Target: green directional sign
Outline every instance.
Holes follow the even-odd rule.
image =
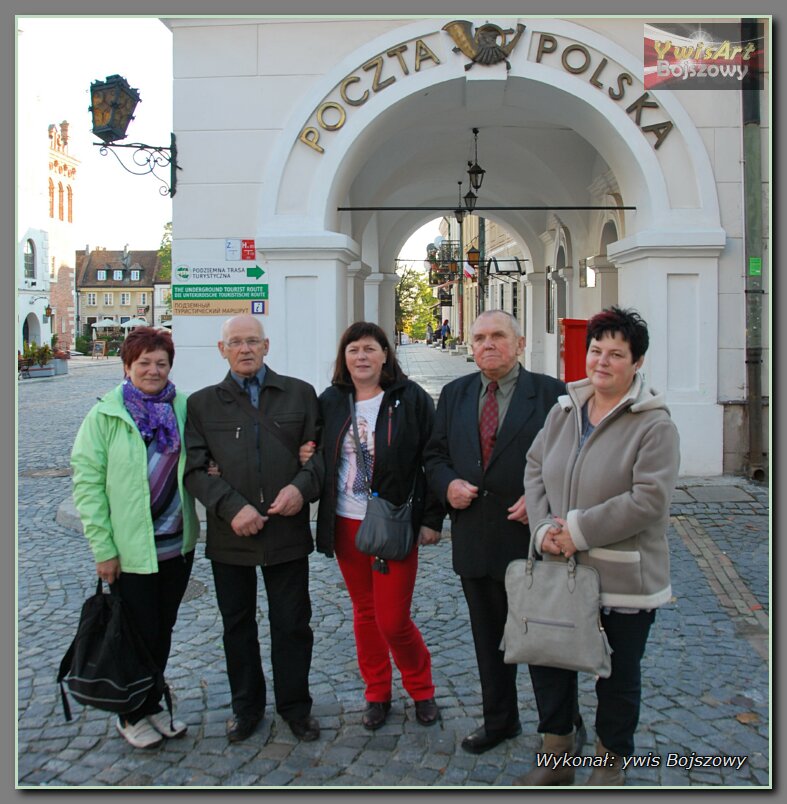
[[[235,284],[194,284],[186,285],[172,284],[172,297],[173,301],[184,300],[268,300],[268,284],[247,285]]]
[[[254,278],[258,280],[262,277],[265,272],[259,265],[255,265],[255,267],[246,269],[246,276]]]

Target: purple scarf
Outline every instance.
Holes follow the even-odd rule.
[[[177,422],[172,404],[176,394],[174,383],[168,381],[163,390],[154,395],[147,395],[134,386],[130,379],[125,379],[122,384],[124,404],[142,435],[146,439],[152,439],[155,433],[156,444],[155,448],[158,453],[174,453],[180,451],[180,439]]]

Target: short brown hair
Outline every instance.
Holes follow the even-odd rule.
[[[348,345],[365,337],[371,337],[375,339],[386,353],[386,359],[382,368],[380,384],[385,389],[397,381],[406,379],[406,375],[399,364],[383,329],[373,322],[359,321],[350,325],[341,336],[339,343],[332,380],[332,384],[346,388],[352,388],[353,384],[346,362],[345,351]]]
[[[170,367],[173,363],[175,350],[171,334],[168,330],[160,330],[153,327],[137,327],[127,335],[120,349],[120,354],[124,367],[128,367],[136,361],[143,353],[161,350],[165,351],[169,358]]]

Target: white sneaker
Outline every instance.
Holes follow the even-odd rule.
[[[136,748],[155,748],[163,742],[163,738],[161,734],[153,728],[147,720],[143,718],[135,724],[127,723],[125,725],[119,716],[116,721],[116,727],[118,731],[126,740],[131,745]]]
[[[161,735],[168,738],[178,738],[184,736],[187,730],[187,725],[173,716],[171,723],[168,711],[162,711],[146,716],[147,722]]]

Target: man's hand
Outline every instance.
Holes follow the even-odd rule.
[[[97,575],[105,582],[109,584],[114,583],[121,573],[120,563],[117,557],[115,557],[104,561],[96,563]]]
[[[252,505],[247,504],[237,513],[230,523],[233,530],[237,535],[246,537],[251,536],[259,532],[264,526],[268,517],[263,517]]]
[[[525,503],[524,493],[517,501],[516,503],[507,509],[509,513],[507,519],[513,521],[517,521],[524,525],[527,525],[529,521]]]
[[[293,484],[289,484],[280,491],[268,509],[268,515],[292,516],[298,513],[302,508],[304,501],[302,494]]]
[[[418,545],[428,545],[437,544],[441,538],[441,532],[426,526],[421,526],[419,530],[418,541]]]
[[[312,441],[307,441],[299,447],[299,460],[301,465],[305,465],[308,461],[316,452],[316,442]]]
[[[461,510],[466,509],[478,495],[478,487],[462,479],[454,479],[449,485],[446,493],[447,501],[454,509]]]

